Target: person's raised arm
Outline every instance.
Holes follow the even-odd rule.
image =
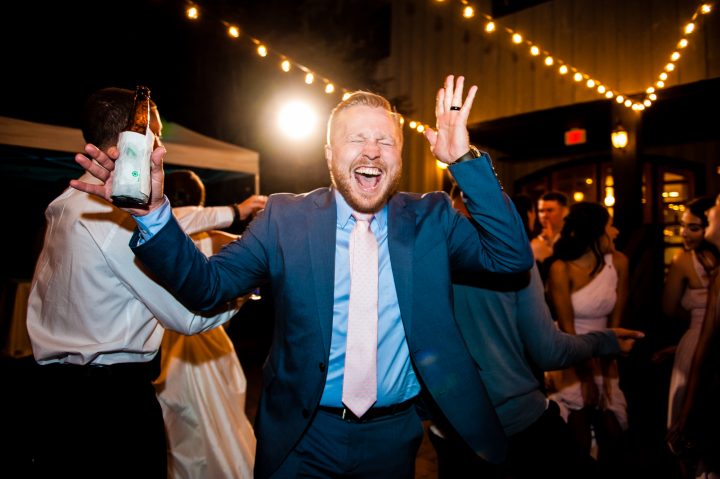
[[[117,148],[111,148],[107,153],[91,144],[87,144],[84,149],[87,156],[80,153],[76,155],[75,161],[100,182],[100,184],[92,183],[79,179],[70,181],[70,186],[76,189],[98,197],[112,203],[111,198],[113,174],[118,153]],[[151,155],[151,192],[149,205],[147,209],[131,208],[121,208],[125,211],[135,216],[143,216],[155,210],[164,204],[163,184],[164,180],[163,159],[166,152],[165,147],[157,147]]]

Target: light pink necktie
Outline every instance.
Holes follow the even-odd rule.
[[[342,401],[357,417],[361,417],[377,400],[377,360],[378,282],[378,248],[377,241],[369,226],[374,216],[352,213],[356,220],[356,224],[351,234],[349,244],[350,272],[350,291],[346,350]]]

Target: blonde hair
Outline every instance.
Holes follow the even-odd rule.
[[[399,139],[402,141],[403,137],[403,131],[400,122],[400,115],[394,111],[389,101],[385,98],[377,94],[365,91],[356,91],[349,95],[348,98],[340,102],[332,111],[328,120],[327,127],[327,135],[326,140],[328,145],[330,144],[331,134],[335,121],[337,115],[343,111],[356,106],[366,106],[374,108],[381,108],[386,110],[393,119],[397,127]]]

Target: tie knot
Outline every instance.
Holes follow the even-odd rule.
[[[352,216],[355,218],[356,222],[360,222],[363,221],[369,223],[371,222],[374,217],[374,215],[372,214],[353,212]]]

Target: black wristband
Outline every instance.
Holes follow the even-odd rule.
[[[241,221],[241,215],[240,211],[239,206],[237,203],[233,203],[231,206],[233,210],[233,221],[232,225],[238,225]]]
[[[478,158],[482,156],[481,152],[474,146],[470,144],[468,152],[463,155],[452,164],[455,164],[471,160]]]

